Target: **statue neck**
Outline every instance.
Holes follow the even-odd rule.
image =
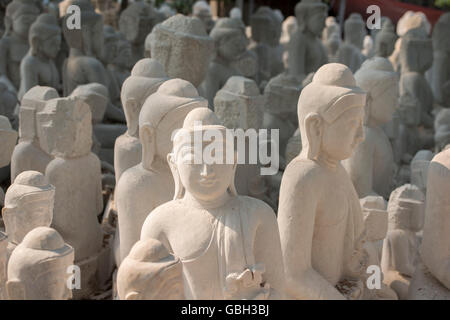
[[[337,166],[339,162],[339,160],[334,159],[324,152],[320,152],[319,156],[318,156],[316,161],[322,166],[323,166],[327,167],[331,169],[335,169]]]
[[[170,169],[166,160],[161,159],[160,157],[155,155],[154,159],[153,160],[150,165],[148,159],[143,159],[142,163],[141,164],[144,169],[148,171],[151,171],[159,173],[166,172],[170,172]]]
[[[226,191],[221,195],[213,199],[204,200],[202,199],[197,198],[188,191],[186,190],[184,195],[183,200],[186,203],[190,206],[201,209],[213,209],[223,207],[226,203],[230,201],[232,196]]]

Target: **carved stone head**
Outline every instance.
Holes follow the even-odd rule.
[[[352,13],[347,19],[344,24],[344,38],[346,42],[352,44],[357,48],[361,50],[363,49],[364,38],[366,34],[365,23],[360,14],[356,13]]]
[[[102,122],[107,106],[109,102],[109,96],[108,89],[104,85],[97,83],[88,83],[90,84],[80,85],[71,93],[70,97],[76,97],[80,99],[89,105],[92,116],[93,123],[98,123]]]
[[[61,30],[59,26],[55,16],[49,13],[45,13],[40,15],[32,25],[30,29],[29,36],[29,43],[31,47],[31,51],[33,55],[37,56],[41,56],[50,59],[54,59],[57,55],[59,51],[61,43]]]
[[[180,129],[187,114],[192,110],[196,108],[208,106],[207,100],[199,96],[198,92],[192,84],[182,79],[172,79],[165,82],[158,88],[157,92],[148,97],[142,107],[139,117],[139,135],[142,146],[144,166],[150,168],[155,157],[162,159],[166,159],[167,155],[172,149],[172,140],[175,130]]]
[[[213,55],[214,49],[214,42],[212,38],[208,36],[202,23],[199,19],[184,16],[179,13],[154,27],[150,36],[151,57],[157,60],[163,65],[167,75],[171,78],[180,78],[191,82],[195,87],[199,86],[205,77],[209,66],[209,62]]]
[[[425,198],[423,194],[417,186],[409,184],[406,184],[396,189],[391,193],[388,204],[389,224],[389,229],[399,229],[410,230],[416,232],[420,231],[423,227],[424,221],[425,206],[424,205]]]
[[[396,40],[397,42],[398,37],[395,31],[394,25],[392,24],[391,20],[387,19],[384,23],[380,32],[378,32],[375,38],[375,55],[378,56],[387,58],[393,53],[395,46]]]
[[[182,271],[182,264],[180,260],[168,252],[162,243],[154,239],[139,240],[132,248],[129,254],[122,262],[118,270],[117,277],[117,287],[120,300],[159,300],[184,299],[184,293]]]
[[[10,163],[12,154],[17,141],[17,137],[18,135],[16,131],[12,129],[9,119],[4,116],[0,115],[0,144],[2,149],[0,155],[0,168],[6,166]]]
[[[265,104],[265,111],[279,116],[285,119],[289,117],[296,117],[297,109],[296,107],[302,87],[301,83],[297,79],[297,78],[286,73],[281,73],[269,81],[264,90]]]
[[[46,177],[41,173],[36,171],[24,171],[16,177],[13,184],[8,188],[5,198],[5,204],[2,213],[7,233],[9,237],[9,241],[15,244],[19,244],[22,241],[26,234],[35,228],[42,226],[49,227],[52,221],[55,189],[48,181]]]
[[[388,228],[388,215],[386,209],[386,205],[385,201],[383,197],[377,196],[367,196],[367,197],[360,199],[360,201],[363,213],[365,228],[368,241],[376,241],[383,240],[386,236]]]
[[[225,127],[232,129],[242,128],[244,130],[251,128],[258,129],[262,126],[263,116],[264,97],[260,93],[258,86],[253,80],[239,76],[234,76],[229,78],[223,88],[218,91],[214,99],[214,106],[215,112],[220,120],[222,121]]]
[[[47,227],[37,227],[28,233],[23,240],[15,249],[10,257],[8,265],[8,280],[6,284],[6,289],[10,300],[62,300],[72,298],[71,290],[67,286],[67,268],[74,264],[74,250],[70,245],[66,244],[60,234],[54,229]]]
[[[4,20],[5,24],[5,34],[8,35],[13,32],[20,36],[22,39],[27,40],[29,31],[31,26],[41,12],[41,8],[35,0],[13,0],[6,8],[5,16]]]
[[[246,51],[248,40],[245,34],[245,26],[241,20],[229,18],[220,18],[215,25],[210,34],[210,36],[214,39],[216,51],[217,55],[226,61],[231,61],[238,60]]]
[[[252,38],[255,42],[262,43],[266,44],[273,47],[278,46],[279,44],[281,33],[281,26],[282,22],[272,9],[265,6],[261,6],[251,17],[251,22]]]
[[[361,88],[357,87],[355,79],[350,69],[342,64],[331,63],[323,66],[316,72],[311,82],[301,92],[298,103],[298,113],[302,144],[301,157],[313,160],[318,159],[320,155],[326,154],[330,158],[336,160],[343,160],[349,158],[358,144],[364,139],[363,127],[364,108],[366,101],[366,94]]]
[[[137,45],[141,44],[145,41],[145,37],[151,32],[153,27],[155,23],[155,15],[153,7],[145,2],[141,1],[142,2],[133,2],[121,13],[119,21],[119,28],[129,42]]]
[[[202,0],[200,0],[195,2],[192,8],[192,15],[197,18],[201,20],[204,25],[205,29],[208,33],[213,29],[214,25],[215,24],[213,19],[212,18],[211,9],[209,5],[206,1]]]
[[[303,0],[295,6],[295,14],[297,19],[299,30],[305,33],[307,30],[317,37],[321,37],[323,30],[325,26],[325,20],[327,17],[327,5],[320,0]]]
[[[422,28],[416,28],[408,31],[402,38],[400,49],[400,60],[402,72],[412,72],[425,73],[431,66],[433,62],[433,49],[431,40]]]
[[[84,156],[90,153],[92,142],[92,131],[91,114],[89,105],[80,99],[75,97],[53,99],[47,102],[44,109],[37,114],[38,131],[41,148],[48,153],[56,157],[67,158],[74,158]]]

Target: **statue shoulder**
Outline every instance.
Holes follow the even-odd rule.
[[[292,160],[288,165],[283,175],[283,179],[290,180],[305,183],[303,182],[310,181],[321,180],[325,175],[326,177],[325,169],[323,168],[313,160],[302,158],[298,156]]]
[[[439,164],[442,165],[448,169],[450,168],[450,149],[448,149],[441,152],[434,156],[432,160],[431,165],[434,163],[437,165]],[[430,168],[431,170],[431,167]]]

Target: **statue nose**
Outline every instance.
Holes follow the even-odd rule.
[[[208,165],[207,164],[203,164],[202,167],[202,171],[201,169],[200,175],[203,177],[209,177],[213,176],[213,172],[211,167]]]

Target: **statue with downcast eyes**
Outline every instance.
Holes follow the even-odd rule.
[[[2,211],[2,214],[8,239],[8,258],[19,243],[21,243],[26,234],[35,228],[42,226],[49,227],[52,223],[55,188],[49,184],[47,179],[42,173],[35,171],[25,171],[17,176],[13,184],[8,188],[5,198],[5,205]]]
[[[364,141],[359,144],[350,158],[343,161],[343,164],[351,178],[360,198],[363,198],[369,195],[379,195],[387,199],[391,189],[394,170],[394,158],[391,143],[381,127],[384,124],[392,120],[393,113],[397,109],[399,80],[390,63],[387,59],[379,57],[375,57],[364,62],[360,69],[356,72],[355,77],[358,86],[367,92],[364,127],[365,135]]]
[[[297,30],[293,34],[290,41],[289,46],[288,66],[287,70],[293,75],[298,77],[301,82],[309,73],[314,72],[323,65],[327,63],[327,53],[320,39],[325,25],[325,20],[327,16],[327,6],[319,0],[303,0],[296,5],[295,9],[298,26]]]
[[[74,248],[67,244],[56,230],[48,227],[37,227],[28,233],[13,252],[9,260],[8,267],[8,280],[6,284],[6,291],[10,300],[66,300],[72,298],[72,293],[67,284],[67,269],[74,264]]]
[[[117,281],[118,295],[120,300],[184,300],[184,294],[182,266],[181,261],[168,251],[160,241],[151,238],[144,240],[139,240],[132,248],[128,255],[121,264],[117,276]]]
[[[48,87],[35,86],[24,94],[19,111],[19,142],[15,147],[11,159],[11,182],[14,182],[16,176],[18,176],[21,172],[30,170],[45,173],[46,166],[54,158],[40,147],[37,125],[36,114],[44,109],[46,101],[60,97],[54,88]]]
[[[41,8],[37,4],[36,0],[14,0],[6,7],[5,18],[5,33],[0,40],[0,81],[7,85],[9,90],[17,92],[20,86],[20,65],[23,58],[27,53],[29,49],[29,31],[31,26],[41,12]]]
[[[388,232],[383,244],[382,258],[381,262],[382,270],[385,276],[384,282],[399,295],[399,299],[403,300],[407,298],[411,278],[414,274],[419,244],[416,233],[422,229],[424,220],[424,206],[425,197],[418,187],[410,184],[406,184],[394,190],[390,196],[388,206],[389,221],[388,228]]]
[[[154,208],[170,200],[174,190],[174,186],[167,160],[167,156],[172,146],[172,135],[175,130],[181,128],[185,117],[192,109],[200,107],[207,107],[207,101],[199,96],[194,86],[185,80],[173,79],[163,83],[156,92],[147,98],[139,114],[139,137],[142,148],[142,158],[140,163],[123,172],[115,190],[115,200],[117,205],[120,246],[120,256],[122,260],[127,256],[133,246],[139,239],[139,234],[146,217]]]
[[[275,214],[268,205],[257,199],[237,195],[234,185],[234,178],[237,154],[227,155],[228,152],[236,152],[226,143],[232,143],[226,135],[226,129],[209,108],[199,108],[190,112],[184,121],[183,128],[174,136],[173,149],[168,158],[175,182],[175,195],[173,200],[158,207],[149,214],[142,227],[141,240],[150,239],[157,239],[171,252],[182,261],[185,299],[275,299],[284,297],[284,276],[279,237]],[[223,153],[217,150],[215,160],[210,163],[205,158],[195,161],[195,149],[193,137],[197,135],[201,137],[201,152],[207,148],[223,148]],[[203,138],[209,134],[216,138],[211,140]],[[235,160],[230,162],[224,160],[230,158]],[[199,232],[188,232],[194,228]],[[196,122],[201,122],[201,127]]]
[[[23,96],[28,90],[37,85],[53,87],[58,90],[60,89],[60,77],[54,61],[59,51],[61,43],[61,30],[56,19],[52,14],[41,14],[31,26],[29,36],[30,49],[26,56],[22,60],[20,69],[21,75],[21,80],[20,89],[18,95],[20,101]]]
[[[344,42],[340,46],[337,53],[337,61],[348,66],[354,73],[359,69],[365,58],[362,53],[364,38],[366,34],[365,24],[363,20],[361,15],[357,13],[352,13],[349,17],[345,22],[344,27]]]
[[[286,168],[281,182],[278,217],[288,296],[294,299],[362,299],[364,292],[364,280],[368,256],[363,247],[365,240],[363,216],[358,196],[347,173],[341,164],[342,160],[349,158],[358,144],[364,139],[363,122],[366,93],[358,87],[350,69],[342,64],[331,63],[323,66],[316,72],[310,84],[303,88],[298,103],[298,114],[302,145],[301,154],[293,159]]]
[[[109,88],[109,83],[108,76],[102,63],[98,59],[102,58],[103,44],[103,20],[101,15],[97,14],[89,0],[75,0],[70,4],[79,6],[81,13],[81,29],[69,29],[67,20],[71,15],[65,15],[63,19],[63,29],[64,37],[70,49],[69,57],[65,61],[63,67],[63,78],[64,96],[70,95],[75,88],[79,85],[95,82],[103,85]]]
[[[37,114],[39,141],[42,149],[55,157],[47,166],[45,173],[50,183],[55,186],[55,201],[52,225],[75,250],[75,263],[80,267],[82,275],[81,282],[81,289],[74,292],[75,297],[87,298],[97,287],[96,275],[99,253],[102,248],[103,234],[96,216],[103,210],[101,167],[98,157],[91,152],[92,142],[92,118],[89,105],[79,98],[72,97],[54,99],[47,101],[44,109]]]
[[[128,61],[130,65],[134,65],[136,62],[144,57],[144,44],[146,36],[151,32],[153,27],[156,23],[156,13],[153,6],[143,1],[130,3],[127,8],[121,13],[119,21],[119,27],[120,31],[131,45],[131,49],[132,53],[130,62]]]

